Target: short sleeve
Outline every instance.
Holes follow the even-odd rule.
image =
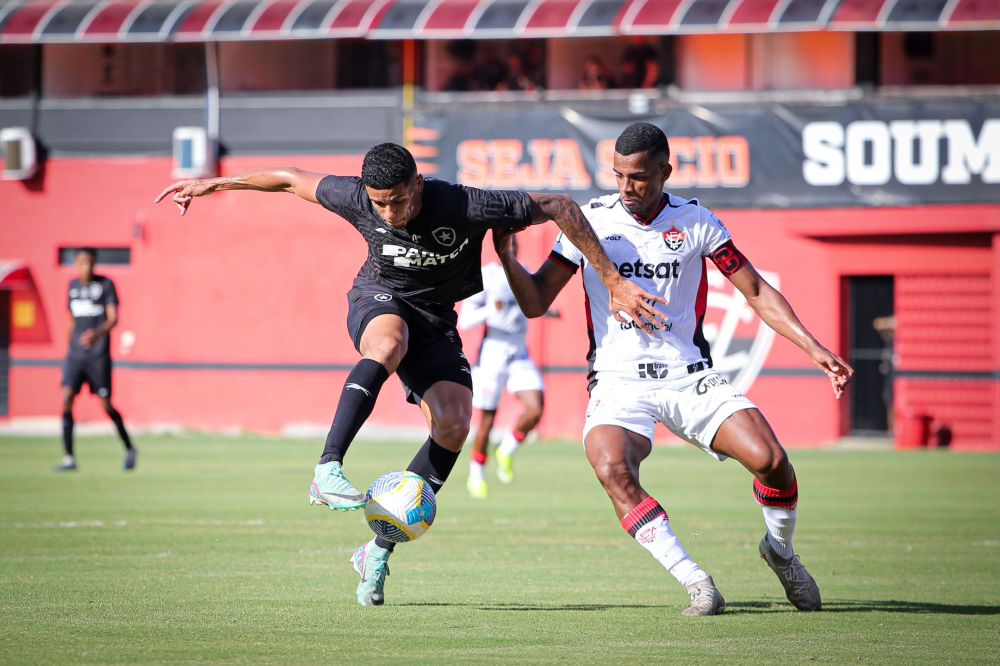
[[[103,287],[104,301],[105,305],[119,305],[119,300],[115,285],[110,279],[104,281]]]
[[[457,186],[461,193],[461,212],[469,222],[492,229],[520,229],[530,225],[532,221],[531,204],[530,196],[526,192],[513,190],[487,190],[461,186]]]
[[[718,269],[727,277],[731,276],[749,263],[745,256],[736,247],[729,232],[719,218],[706,209],[702,218],[705,228],[702,255],[710,258]]]
[[[719,218],[709,210],[704,208],[700,210],[703,230],[703,242],[701,252],[702,256],[709,256],[724,244],[732,239],[728,230]]]
[[[549,259],[553,261],[574,273],[582,266],[584,259],[582,252],[566,237],[564,233],[560,233],[549,255]]]
[[[316,194],[317,201],[326,209],[338,214],[353,223],[357,214],[363,212],[367,206],[367,196],[364,192],[361,179],[356,177],[348,177],[331,175],[323,178],[317,187]]]

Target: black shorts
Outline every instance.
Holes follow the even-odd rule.
[[[68,357],[64,362],[61,386],[71,389],[73,393],[78,393],[86,381],[92,394],[105,398],[110,398],[112,391],[112,362],[110,356],[100,356],[93,358],[76,358]]]
[[[366,327],[374,317],[384,314],[399,315],[407,324],[409,333],[408,350],[396,371],[406,391],[407,400],[418,405],[425,392],[438,381],[448,381],[460,384],[472,390],[471,367],[462,350],[462,343],[455,327],[455,312],[450,309],[431,310],[410,304],[378,284],[356,285],[349,293],[348,329],[356,349],[360,350],[360,341]]]

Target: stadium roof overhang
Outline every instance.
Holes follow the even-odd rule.
[[[127,42],[257,40],[323,38],[422,39],[497,38],[741,33],[824,30],[857,31],[1000,30],[1000,3],[996,0],[0,0],[0,43]]]
[[[33,288],[30,270],[23,262],[15,260],[0,260],[0,289],[19,290]]]

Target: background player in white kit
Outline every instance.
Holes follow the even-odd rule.
[[[467,489],[474,498],[487,498],[488,490],[485,474],[489,442],[501,396],[505,388],[522,403],[522,410],[512,429],[504,436],[496,452],[498,478],[503,483],[511,483],[514,477],[513,455],[540,420],[544,409],[544,383],[541,373],[529,355],[526,341],[528,321],[513,295],[502,267],[497,262],[482,266],[484,290],[464,301],[459,315],[458,326],[465,330],[485,323],[486,328],[476,364],[472,369],[473,392],[473,407],[481,411],[481,421],[474,440]],[[517,255],[517,239],[511,237],[512,251]],[[549,310],[545,315],[558,317],[556,310]]]
[[[578,250],[560,235],[549,258],[534,276],[523,269],[510,249],[509,234],[494,234],[497,251],[522,310],[530,317],[541,316],[578,268],[583,266],[591,342],[589,382],[591,396],[583,432],[587,456],[611,500],[624,529],[685,587],[692,601],[684,615],[715,615],[725,610],[725,602],[711,577],[690,558],[671,528],[667,514],[639,483],[639,465],[650,453],[656,421],[718,460],[734,457],[754,475],[754,498],[762,506],[767,530],[759,545],[760,555],[779,578],[791,603],[800,610],[817,610],[822,606],[818,587],[792,548],[798,494],[795,472],[771,428],[754,404],[711,369],[710,349],[701,329],[707,292],[705,259],[709,258],[746,298],[749,305],[771,328],[800,347],[830,378],[835,396],[839,399],[854,369],[818,343],[797,318],[785,298],[759,275],[737,248],[720,220],[695,200],[687,200],[662,192],[671,171],[667,138],[654,124],[634,123],[617,138],[613,166],[620,192],[593,200],[583,210],[620,274],[668,301],[657,308],[667,316],[664,323],[619,323],[612,315],[600,282]],[[651,335],[638,335],[640,325]]]

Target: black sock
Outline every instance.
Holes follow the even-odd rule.
[[[378,546],[391,552],[394,550],[396,543],[385,539],[379,536],[375,537],[375,544]]]
[[[337,408],[334,419],[327,437],[324,450],[319,462],[321,464],[333,461],[342,462],[351,443],[362,425],[372,412],[380,389],[389,376],[387,369],[379,362],[369,359],[363,359],[356,364],[347,377]]]
[[[113,422],[126,450],[131,450],[133,446],[127,431],[125,427],[120,413],[116,409],[112,408],[108,411],[108,415]]]
[[[74,420],[72,412],[64,412],[62,416],[62,439],[65,455],[69,456],[73,456],[73,447],[74,449],[73,438]]]
[[[439,491],[449,476],[460,454],[449,450],[442,447],[429,437],[408,466],[407,470],[423,477],[430,485],[436,494]]]

